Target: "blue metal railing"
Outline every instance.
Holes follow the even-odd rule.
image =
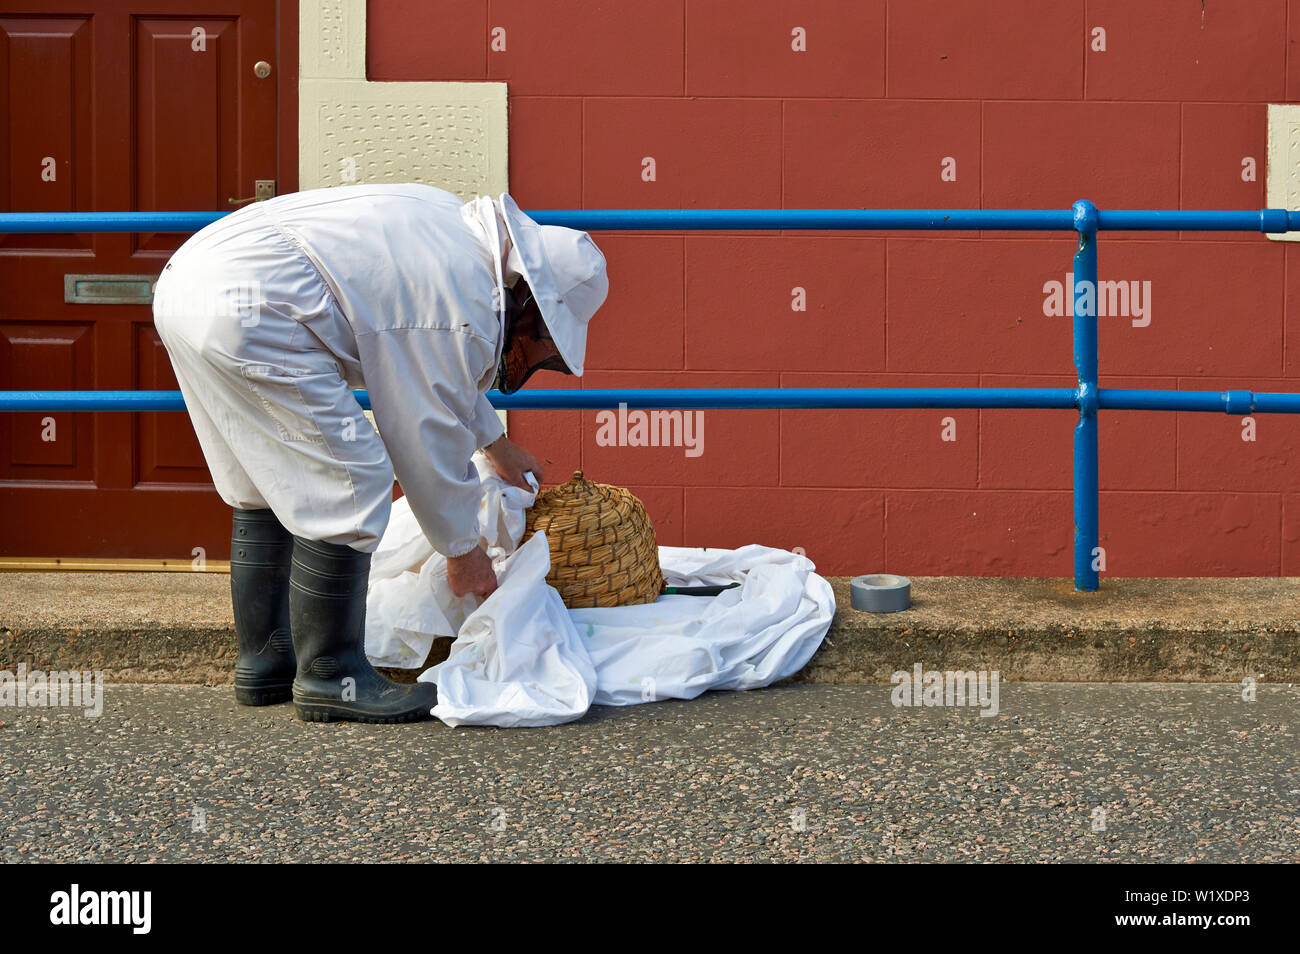
[[[1110,389],[1098,385],[1097,236],[1101,230],[1283,232],[1300,229],[1300,212],[1276,209],[1253,211],[1202,211],[1102,210],[1083,199],[1068,210],[656,210],[553,211],[530,213],[537,222],[595,231],[626,230],[980,230],[1074,231],[1079,239],[1074,258],[1073,356],[1077,374],[1077,388],[981,388],[659,389],[536,391],[511,395],[489,392],[493,405],[503,409],[609,408],[623,402],[629,407],[712,409],[741,408],[1077,408],[1080,416],[1074,432],[1074,560],[1076,589],[1091,592],[1099,587],[1099,507],[1097,414],[1100,409],[1214,411],[1231,414],[1300,413],[1300,394]],[[181,232],[198,230],[230,212],[129,212],[121,213],[0,213],[0,233]],[[0,411],[153,411],[186,409],[179,391],[0,391]],[[357,391],[358,400],[369,409],[368,393]]]

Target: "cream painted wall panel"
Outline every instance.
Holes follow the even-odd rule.
[[[1300,105],[1282,105],[1272,104],[1268,106],[1267,204],[1269,208],[1285,208],[1291,210],[1300,210]],[[1270,238],[1288,241],[1300,241],[1300,231],[1293,230],[1282,234],[1270,234]]]
[[[505,83],[457,82],[371,83],[365,79],[366,0],[300,0],[300,188],[307,189],[375,181],[416,181],[444,188],[466,198],[481,194],[498,194],[508,190],[507,88]]]
[[[334,77],[365,80],[366,6],[365,0],[301,0],[299,7],[300,78]]]
[[[300,186],[305,189],[361,183],[415,181],[445,189],[464,198],[507,191],[506,86],[499,83],[383,83],[348,80],[303,80],[300,131]]]

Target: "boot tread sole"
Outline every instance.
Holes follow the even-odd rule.
[[[244,705],[257,707],[277,704],[291,701],[292,697],[291,683],[279,686],[251,688],[238,686],[235,687],[235,695],[237,703]]]
[[[327,723],[341,721],[352,721],[370,724],[399,724],[413,722],[431,718],[430,709],[422,706],[415,709],[397,713],[381,714],[360,712],[353,710],[296,703],[295,707],[298,718],[302,721]]]

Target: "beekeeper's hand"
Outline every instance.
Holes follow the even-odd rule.
[[[509,440],[507,436],[503,435],[485,448],[484,452],[497,474],[508,483],[526,490],[532,489],[524,475],[531,470],[539,484],[544,480],[544,473],[537,459],[527,450]]]
[[[461,556],[447,558],[447,572],[450,588],[457,597],[474,594],[484,597],[490,596],[498,587],[498,582],[490,559],[481,546],[477,546],[472,550]]]

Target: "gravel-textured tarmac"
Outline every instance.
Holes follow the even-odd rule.
[[[64,710],[0,709],[0,861],[538,861],[565,860],[713,861],[1300,861],[1300,687],[1260,686],[1256,701],[1244,702],[1238,685],[1002,685],[999,715],[983,719],[975,709],[894,708],[888,686],[795,685],[621,709],[600,708],[573,725],[534,730],[451,729],[437,722],[408,726],[319,725],[297,722],[289,705],[257,710],[235,706],[230,688],[113,685],[99,719]],[[1105,809],[1105,831],[1093,831],[1097,808]],[[206,831],[194,831],[196,809],[206,814]]]

